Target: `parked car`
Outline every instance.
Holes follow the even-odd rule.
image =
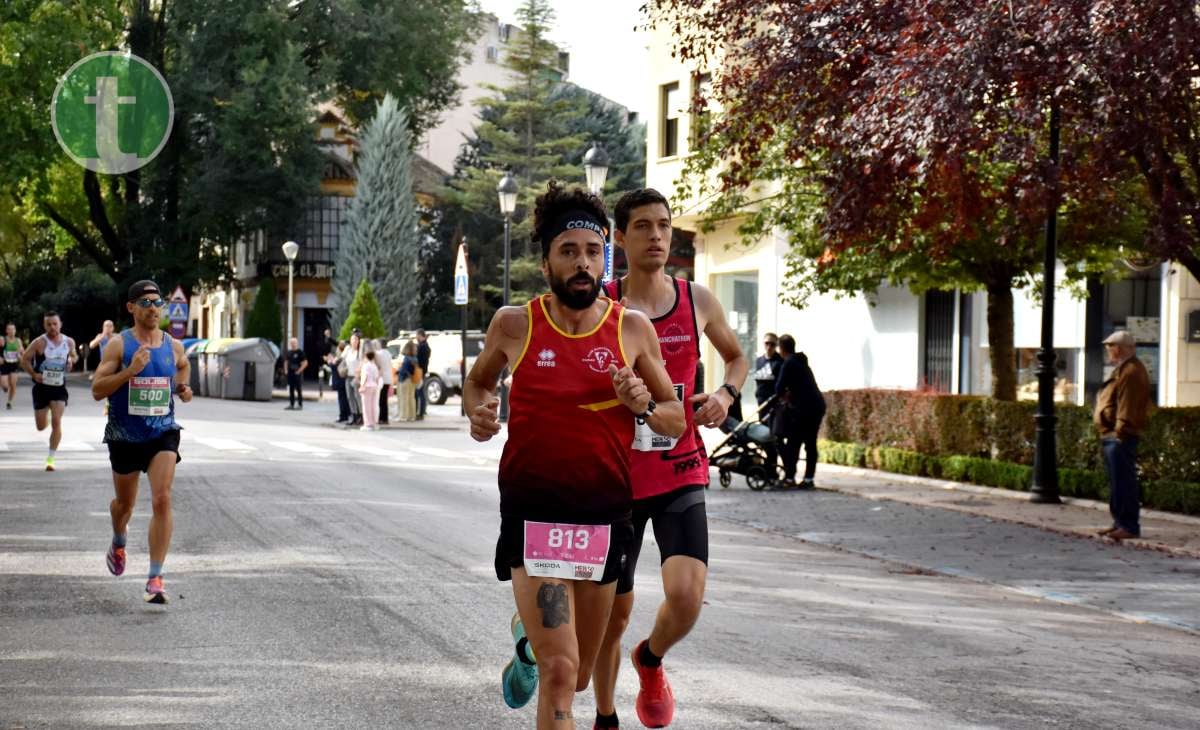
[[[429,404],[442,405],[451,395],[462,395],[462,330],[426,331],[430,352],[429,371],[424,375],[423,386]],[[484,332],[477,330],[468,330],[466,334],[467,342],[466,370],[470,370],[483,346]],[[387,345],[394,359],[398,362],[400,350],[407,341],[415,340],[415,333],[401,332],[398,337],[389,341]]]

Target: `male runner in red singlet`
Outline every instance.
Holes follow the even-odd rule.
[[[725,419],[730,406],[740,398],[740,387],[748,374],[748,362],[718,300],[706,287],[667,275],[664,270],[671,248],[672,224],[668,201],[654,189],[641,189],[625,194],[615,207],[616,239],[625,251],[630,270],[626,277],[606,284],[608,296],[651,317],[676,394],[687,405],[688,426],[681,439],[670,438],[648,431],[640,423],[635,434],[632,467],[634,500],[633,517],[635,532],[633,548],[618,583],[616,598],[596,665],[597,728],[618,728],[614,694],[621,653],[620,641],[632,611],[634,574],[647,522],[651,522],[659,548],[665,600],[658,610],[653,632],[636,646],[631,657],[642,685],[635,706],[640,721],[648,727],[667,727],[674,715],[674,696],[661,664],[666,652],[687,635],[699,617],[707,575],[708,535],[703,491],[709,480],[709,460],[696,426],[718,427]],[[711,394],[694,393],[701,333],[707,336],[725,362],[725,384]]]
[[[532,238],[543,246],[542,268],[552,291],[521,307],[504,307],[492,318],[482,350],[463,388],[472,437],[482,442],[499,433],[497,379],[506,364],[512,370],[508,435],[499,470],[501,525],[495,564],[499,580],[512,580],[517,612],[511,624],[517,653],[501,675],[505,699],[511,708],[527,704],[539,679],[537,728],[573,728],[573,694],[587,687],[612,605],[616,582],[632,539],[630,461],[635,415],[657,432],[676,438],[685,431],[685,413],[665,371],[655,332],[646,317],[598,296],[607,214],[599,198],[577,189],[569,193],[552,182],[547,192],[537,199]]]

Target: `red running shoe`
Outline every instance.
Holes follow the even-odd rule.
[[[147,603],[158,604],[167,604],[169,600],[164,588],[163,580],[162,576],[156,576],[147,580],[144,599]]]
[[[112,575],[117,576],[122,575],[125,569],[126,559],[125,549],[110,543],[110,546],[106,556],[106,560],[108,569]]]
[[[631,658],[639,679],[640,687],[635,706],[637,714],[643,725],[649,728],[660,728],[667,727],[673,719],[675,704],[673,693],[662,666],[652,668],[643,666],[639,660],[641,649],[648,642],[644,640],[634,648]]]

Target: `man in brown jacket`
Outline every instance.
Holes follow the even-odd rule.
[[[1140,495],[1136,469],[1136,452],[1139,438],[1147,421],[1151,397],[1149,376],[1145,366],[1137,357],[1134,338],[1128,331],[1118,330],[1104,340],[1107,358],[1115,367],[1098,395],[1093,419],[1102,440],[1102,449],[1110,485],[1110,511],[1113,518],[1113,526],[1099,531],[1101,535],[1118,540],[1140,537],[1139,511]]]

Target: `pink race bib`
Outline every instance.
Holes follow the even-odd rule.
[[[583,525],[526,521],[524,531],[524,565],[528,575],[538,577],[548,577],[572,580],[602,581],[610,544],[611,525]]]

